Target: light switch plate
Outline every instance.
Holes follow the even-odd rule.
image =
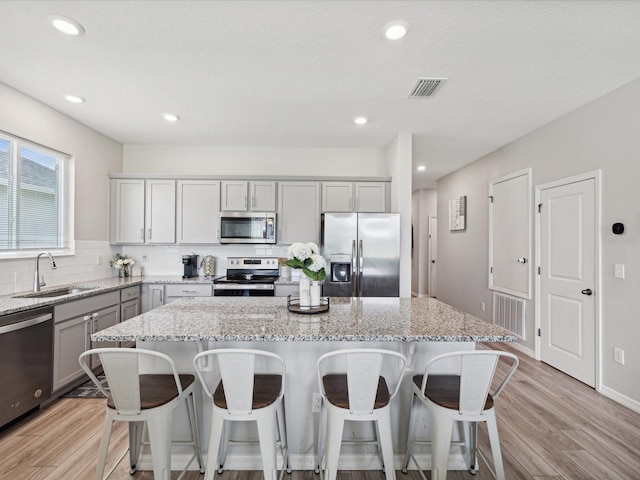
[[[625,265],[623,264],[615,264],[614,271],[614,276],[615,278],[624,279],[625,277]]]

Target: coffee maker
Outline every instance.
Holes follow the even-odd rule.
[[[189,255],[182,255],[182,261],[184,269],[183,278],[190,278],[198,276],[198,255],[193,254]]]

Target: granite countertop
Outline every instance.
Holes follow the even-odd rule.
[[[8,295],[0,296],[0,315],[6,315],[37,308],[55,305],[117,290],[130,286],[145,284],[213,284],[214,279],[219,277],[203,277],[183,278],[178,275],[153,275],[151,276],[143,276],[122,278],[116,277],[109,277],[101,279],[43,288],[42,292],[54,291],[65,288],[75,287],[88,288],[82,292],[55,297],[44,297],[36,298],[27,296],[34,292],[29,291],[12,293]]]
[[[517,341],[516,337],[507,331],[461,311],[433,298],[331,298],[329,312],[311,315],[288,312],[287,299],[282,297],[194,297],[181,299],[91,335],[93,341],[368,341],[439,341],[446,342]]]

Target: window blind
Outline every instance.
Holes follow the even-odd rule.
[[[0,253],[19,252],[33,250],[58,250],[71,248],[73,239],[72,206],[68,201],[72,196],[69,189],[73,187],[66,174],[71,158],[67,155],[29,141],[0,132]]]

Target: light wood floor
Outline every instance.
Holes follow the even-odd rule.
[[[512,380],[496,403],[500,435],[507,480],[542,480],[585,479],[640,480],[640,415],[598,394],[592,389],[548,366],[518,353],[521,360],[520,366]],[[0,434],[0,480],[92,480],[103,422],[104,400],[78,399],[62,399]],[[110,449],[110,462],[114,462],[127,448],[126,428],[122,424],[115,428]],[[345,471],[338,474],[338,480],[384,480],[384,473],[376,471]],[[138,472],[134,477],[129,476],[125,457],[111,477],[115,480],[153,480],[152,472]],[[262,472],[235,471],[222,474],[220,480],[261,480]],[[483,464],[475,477],[466,472],[449,472],[448,480],[476,479],[486,480],[492,477]],[[290,480],[315,480],[319,478],[310,471],[297,471],[286,477]],[[485,430],[481,427],[479,437],[480,448],[491,457]],[[418,472],[410,471],[407,476],[397,471],[398,480],[419,480]],[[184,480],[199,480],[203,478],[196,472],[189,472]],[[489,348],[510,349],[503,344],[488,344]]]

